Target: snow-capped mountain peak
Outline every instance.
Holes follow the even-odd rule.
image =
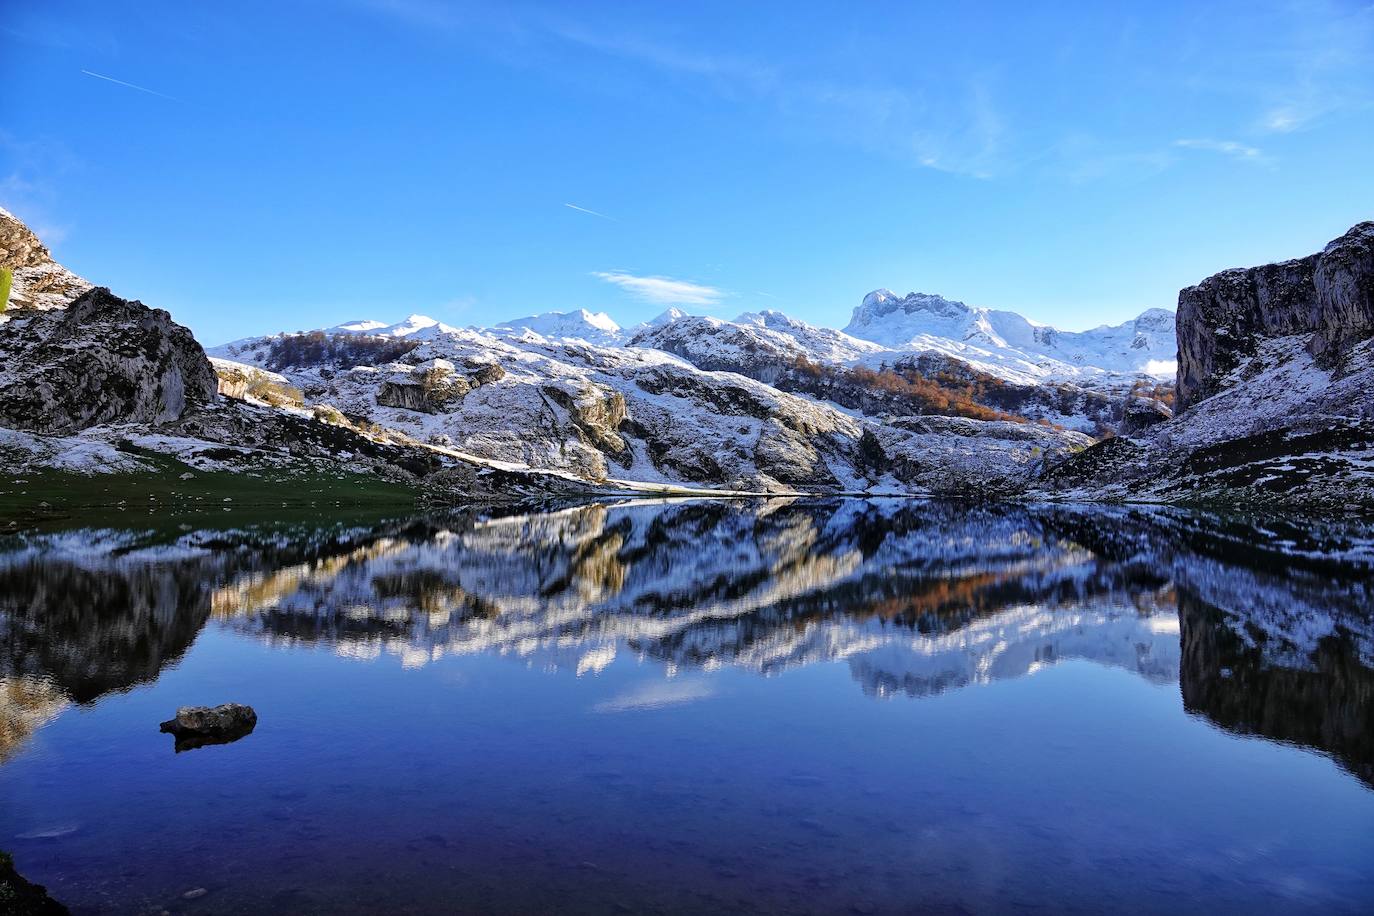
[[[380,337],[413,337],[417,339],[429,339],[439,334],[456,332],[457,329],[428,316],[420,314],[412,314],[400,322],[389,324],[373,319],[356,320],[325,329],[325,334],[356,334]]]
[[[328,329],[326,333],[367,333],[387,327],[386,323],[372,319],[363,319],[343,323]]]
[[[624,340],[631,341],[639,335],[645,333],[666,327],[681,319],[692,317],[687,312],[676,307],[670,307],[653,318],[644,321],[623,330]]]
[[[898,351],[935,351],[959,358],[996,374],[1012,373],[1061,377],[1097,372],[1170,376],[1175,367],[1174,313],[1161,309],[1150,309],[1131,321],[1080,332],[1063,331],[1028,319],[1014,312],[969,306],[934,294],[911,293],[902,298],[884,288],[869,293],[855,310],[845,333]]]
[[[881,288],[866,295],[851,320],[851,324],[860,319],[862,314],[871,313],[873,317],[881,317],[899,311],[906,314],[925,312],[935,315],[949,317],[965,315],[973,310],[963,302],[948,299],[938,294],[912,292],[903,297],[899,297],[889,289]]]
[[[549,340],[573,339],[602,344],[612,344],[620,342],[624,336],[621,327],[604,312],[593,312],[583,308],[565,312],[552,311],[502,322],[494,326],[491,330],[505,336],[530,332]]]

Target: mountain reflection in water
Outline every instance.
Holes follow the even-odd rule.
[[[1368,531],[1353,523],[1255,523],[1174,509],[988,506],[922,501],[771,501],[757,502],[640,502],[503,516],[458,512],[362,528],[189,532],[169,545],[130,532],[81,531],[13,539],[0,550],[0,763],[69,703],[86,704],[152,679],[179,659],[207,624],[246,634],[274,645],[318,644],[360,660],[390,653],[416,667],[453,654],[498,653],[524,657],[542,669],[598,672],[623,654],[659,663],[665,677],[730,665],[767,675],[788,667],[843,660],[863,693],[876,697],[919,697],[1020,676],[1071,658],[1125,669],[1158,684],[1179,682],[1186,708],[1233,732],[1292,742],[1327,752],[1368,784],[1374,780],[1374,643]]]

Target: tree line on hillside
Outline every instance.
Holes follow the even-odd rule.
[[[866,405],[846,402],[857,400],[851,395],[847,398],[845,390],[856,388],[888,406],[889,412],[905,415],[927,414],[964,417],[981,420],[1001,420],[1022,423],[1031,422],[1027,417],[988,406],[994,389],[1006,386],[1000,378],[980,373],[966,376],[947,371],[923,373],[913,368],[892,368],[885,365],[876,370],[863,367],[844,368],[821,365],[798,355],[791,364],[791,382],[799,389],[831,399],[847,407],[864,410]]]
[[[418,347],[420,342],[397,338],[351,334],[327,334],[321,330],[303,333],[286,335],[271,340],[265,366],[275,372],[285,369],[321,366],[348,367],[365,365],[372,366],[393,362]]]
[[[1051,420],[1078,416],[1093,424],[1093,433],[1097,438],[1112,434],[1121,422],[1127,398],[1119,394],[1088,389],[1065,382],[1030,385],[1012,383],[951,358],[935,354],[924,354],[892,364],[883,363],[876,369],[861,367],[844,368],[819,364],[798,355],[776,384],[781,389],[815,396],[872,414],[957,416],[981,420],[1002,420],[1064,428]],[[1174,384],[1143,378],[1135,383],[1128,394],[1153,399],[1173,408]]]

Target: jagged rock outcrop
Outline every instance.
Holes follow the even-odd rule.
[[[1263,502],[1314,508],[1374,508],[1374,222],[1360,223],[1316,255],[1276,265],[1225,271],[1179,293],[1177,411],[1175,417],[1100,443],[1050,469],[1040,486],[1040,494],[1088,499]]]
[[[47,248],[25,224],[4,209],[0,207],[0,268],[10,268],[13,272],[13,283],[9,298],[9,309],[35,308],[42,309],[59,308],[89,290],[92,285],[53,260]]]
[[[63,434],[110,422],[163,423],[175,420],[188,410],[215,400],[218,382],[205,353],[189,330],[173,322],[167,312],[117,297],[105,288],[90,290],[63,309],[14,311],[0,329],[0,425],[49,434]]]
[[[379,386],[375,400],[379,406],[399,408],[433,414],[438,414],[454,408],[473,389],[500,379],[505,374],[498,365],[484,366],[466,375],[458,373],[453,363],[439,357],[421,362],[405,371],[394,374]]]
[[[625,455],[628,447],[618,430],[628,417],[625,397],[617,391],[589,387],[574,394],[558,386],[545,386],[541,392],[567,411],[571,421],[590,444],[604,452],[617,456]]]
[[[1180,292],[1177,317],[1179,363],[1177,375],[1177,406],[1180,411],[1200,402],[1227,385],[1227,379],[1239,366],[1259,355],[1264,340],[1291,335],[1308,335],[1307,350],[1324,366],[1333,366],[1350,346],[1374,334],[1374,222],[1362,222],[1326,246],[1323,252],[1295,260],[1252,268],[1226,270]]]
[[[286,403],[299,406],[302,400],[300,392],[292,387],[284,376],[248,365],[211,356],[210,361],[217,377],[218,393],[226,397],[240,400],[251,397],[270,403]]]

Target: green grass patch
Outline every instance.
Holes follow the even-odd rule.
[[[7,308],[13,280],[13,272],[9,267],[0,268],[0,313],[3,313]]]
[[[79,527],[156,528],[176,529],[188,523],[199,528],[236,527],[267,522],[333,520],[341,516],[378,518],[416,510],[421,493],[417,488],[364,475],[339,471],[262,469],[249,472],[200,471],[164,456],[144,457],[155,469],[130,473],[86,475],[53,469],[0,473],[0,534],[6,531]]]

